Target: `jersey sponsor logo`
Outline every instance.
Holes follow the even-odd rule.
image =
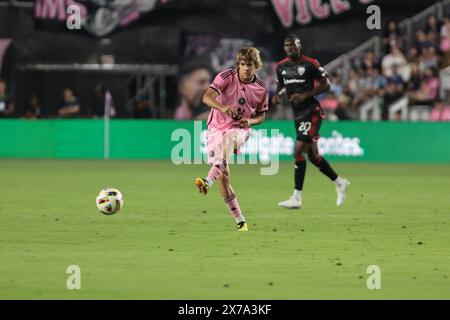
[[[306,71],[305,67],[301,66],[299,66],[297,71],[300,76],[302,76],[305,72]]]
[[[301,79],[284,79],[284,83],[285,85],[295,83],[303,83],[307,80]]]

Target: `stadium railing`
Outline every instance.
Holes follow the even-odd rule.
[[[412,45],[416,31],[420,30],[425,26],[428,16],[435,15],[440,21],[444,17],[450,15],[450,0],[444,0],[429,7],[423,11],[412,17],[404,20],[399,23],[400,30],[408,48]],[[382,50],[381,45],[382,41],[381,36],[374,36],[356,48],[347,53],[342,55],[325,65],[325,69],[330,73],[336,73],[341,75],[344,83],[346,83],[349,71],[351,67],[351,61],[362,56],[366,51],[371,50],[374,52],[376,57],[381,57]],[[393,120],[395,116],[400,110],[401,120],[407,120],[416,121],[429,119],[430,113],[430,106],[411,106],[408,111],[408,97],[404,96],[396,102],[389,106],[389,118]],[[381,119],[381,113],[378,99],[370,99],[361,105],[359,114],[362,121],[372,120],[377,121]],[[443,98],[446,90],[450,90],[450,68],[442,70],[440,76],[441,82],[440,97]]]
[[[381,119],[381,110],[380,105],[382,101],[383,100],[379,97],[373,97],[362,104],[359,110],[359,117],[361,121],[366,121],[370,120],[375,121],[380,121]]]
[[[34,6],[34,1],[29,1],[23,0],[25,1],[11,0],[3,0],[1,1],[0,2],[0,7],[10,7],[8,6],[14,7],[32,9]]]
[[[435,15],[439,20],[442,20],[444,16],[450,14],[450,0],[444,0],[429,7],[423,11],[418,14],[399,23],[399,27],[402,34],[406,43],[407,47],[410,47],[413,43],[415,32],[424,27],[426,23],[427,18],[431,15]]]
[[[408,115],[409,115],[408,108],[409,100],[407,96],[406,95],[401,98],[395,102],[390,105],[389,104],[388,110],[389,116],[389,120],[400,120],[405,121],[409,120]],[[398,119],[397,114],[401,113],[399,118]]]
[[[415,121],[429,121],[431,114],[431,105],[409,105],[409,100],[407,95],[404,95],[402,98],[392,104],[388,107],[389,111],[389,119],[392,120]],[[438,96],[440,100],[444,100],[450,92],[450,65],[440,71],[440,90]],[[360,113],[361,120],[367,120],[362,117],[369,117],[364,113]],[[396,118],[396,113],[400,111],[401,115],[400,119]],[[368,107],[364,103],[361,107],[361,112],[363,108],[367,109]],[[378,120],[378,118],[372,114],[372,120]],[[371,108],[375,108],[374,106]]]
[[[446,97],[447,92],[450,92],[450,66],[449,66],[440,71],[440,96],[442,99]]]
[[[409,113],[408,117],[410,121],[415,121],[413,122],[420,121],[429,121],[430,119],[431,112],[430,111],[430,106],[426,105],[415,105],[409,107]]]
[[[125,74],[131,75],[128,81],[135,81],[136,85],[136,94],[126,103],[126,107],[130,108],[136,100],[144,96],[148,97],[150,106],[158,106],[158,115],[154,115],[162,118],[167,116],[167,99],[166,86],[167,78],[178,74],[178,68],[176,65],[154,64],[28,64],[18,66],[18,69],[23,72],[30,71],[40,71],[44,72],[55,71],[60,71],[82,73]]]
[[[325,65],[325,70],[330,73],[336,72],[342,76],[343,83],[347,82],[348,71],[351,67],[351,61],[357,58],[361,57],[362,53],[371,50],[374,52],[376,57],[379,57],[381,54],[381,38],[378,36],[374,36],[356,48],[347,53],[342,55]]]
[[[382,41],[381,36],[374,36],[368,40],[349,52],[338,57],[325,65],[326,70],[331,73],[334,72],[341,73],[345,78],[351,66],[351,61],[356,58],[360,57],[366,51],[371,50],[375,53],[376,57],[381,57],[381,45]],[[436,15],[438,19],[442,19],[445,16],[450,14],[450,0],[444,0],[431,6],[420,13],[399,23],[399,28],[403,35],[405,35],[408,47],[409,47],[412,42],[415,32],[420,29],[425,25],[427,17],[432,14]]]

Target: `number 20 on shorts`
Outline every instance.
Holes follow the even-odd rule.
[[[305,134],[310,130],[311,126],[311,122],[301,122],[298,128],[299,133],[300,132],[303,132]]]

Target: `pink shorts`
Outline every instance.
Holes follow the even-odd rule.
[[[223,158],[223,149],[226,136],[228,140],[229,139],[233,139],[235,142],[234,150],[233,150],[235,154],[240,154],[240,150],[247,140],[249,139],[251,130],[250,129],[234,128],[229,128],[221,131],[217,129],[213,128],[208,128],[206,135],[207,139],[208,161],[209,165],[213,163],[215,159],[219,158]],[[226,159],[227,161],[230,159]]]

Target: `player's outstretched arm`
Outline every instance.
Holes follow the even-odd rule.
[[[229,115],[230,116],[235,116],[235,108],[232,106],[225,106],[220,103],[216,100],[219,94],[213,89],[209,87],[203,96],[203,103],[210,107],[218,110]]]

